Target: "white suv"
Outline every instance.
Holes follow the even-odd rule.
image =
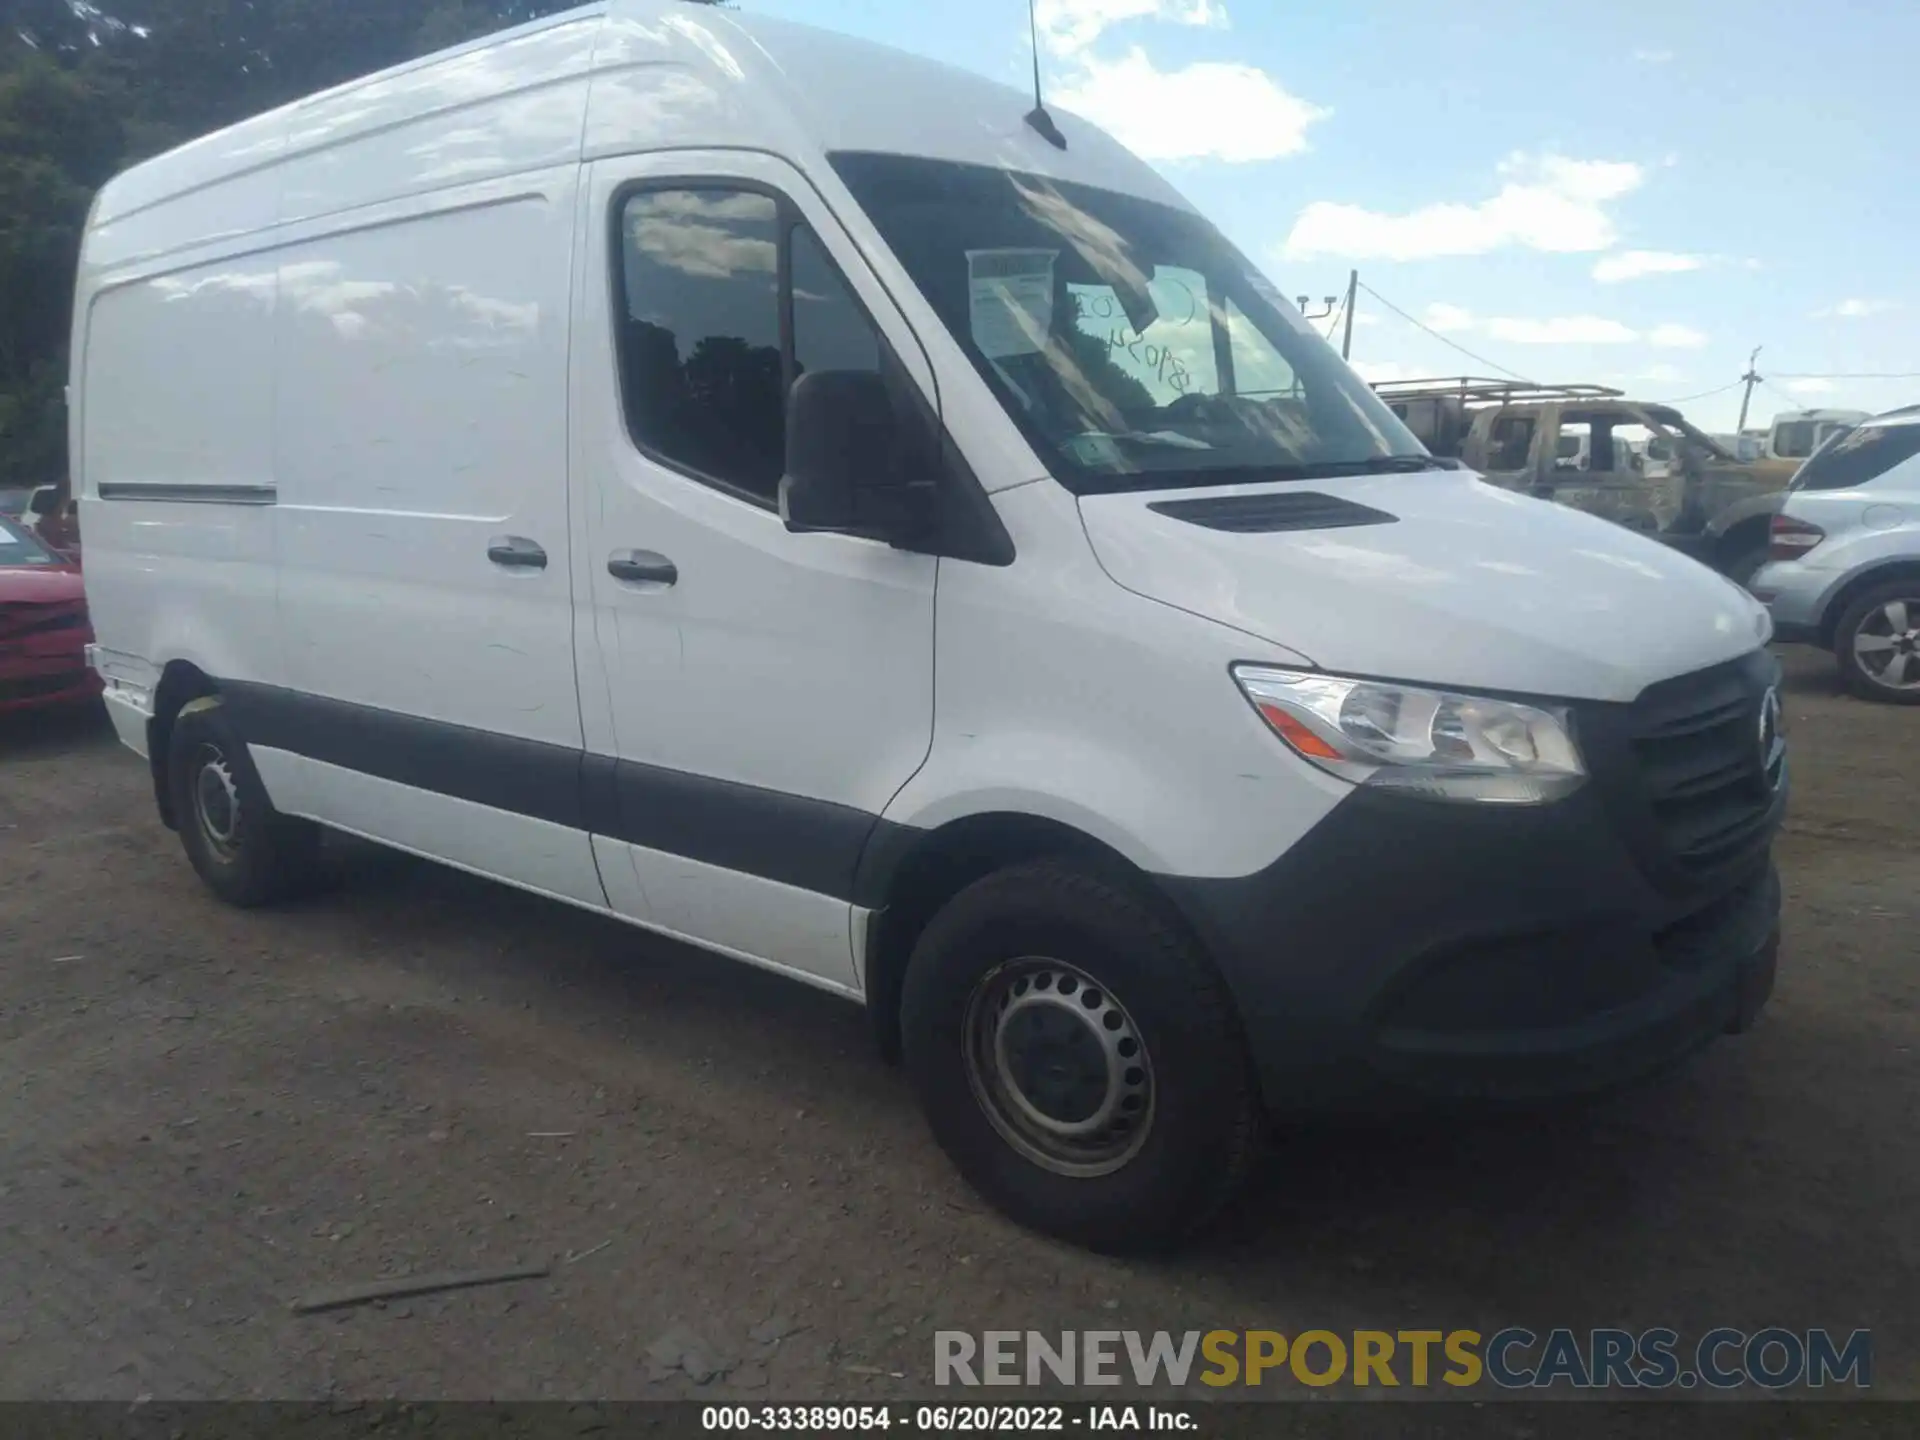
[[[1771,607],[1778,639],[1819,645],[1834,652],[1846,688],[1865,699],[1920,705],[1920,405],[1879,416],[1830,439],[1800,470],[1772,527],[1772,562],[1754,576],[1752,591]]]

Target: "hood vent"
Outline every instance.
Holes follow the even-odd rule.
[[[1320,530],[1395,523],[1398,517],[1376,509],[1326,494],[1288,491],[1263,494],[1221,496],[1151,503],[1148,509],[1171,518],[1218,531],[1248,534]]]

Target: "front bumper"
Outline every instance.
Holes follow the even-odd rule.
[[[79,651],[70,655],[0,656],[0,713],[71,704],[90,699],[101,692],[100,678],[87,668]]]
[[[1237,1002],[1270,1110],[1323,1111],[1438,1099],[1524,1100],[1604,1090],[1665,1068],[1723,1033],[1750,1027],[1772,991],[1782,895],[1769,850],[1786,802],[1786,780],[1759,796],[1738,845],[1704,865],[1682,864],[1633,823],[1640,803],[1616,769],[1618,747],[1601,735],[1588,745],[1595,780],[1564,802],[1533,808],[1447,804],[1359,789],[1278,862],[1253,877],[1165,881],[1211,951]],[[1750,687],[1756,708],[1767,681],[1757,660],[1726,683]]]
[[[1811,570],[1803,561],[1789,560],[1770,563],[1754,574],[1749,583],[1749,590],[1768,607],[1773,621],[1775,638],[1783,643],[1816,643],[1827,599],[1834,587],[1835,578],[1828,573]]]

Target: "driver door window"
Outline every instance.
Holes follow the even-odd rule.
[[[773,506],[785,463],[785,405],[792,382],[811,370],[884,371],[881,339],[811,230],[764,191],[711,186],[638,190],[624,201],[621,225],[619,343],[622,396],[630,435],[645,452],[678,470],[762,506]]]

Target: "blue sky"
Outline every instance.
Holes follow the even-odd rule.
[[[1763,346],[1749,426],[1801,405],[1886,409],[1920,400],[1920,157],[1920,0],[1611,0],[1604,6],[1468,0],[1039,0],[1052,100],[1100,122],[1159,166],[1291,295],[1334,295],[1356,267],[1365,286],[1469,350],[1533,380],[1611,383],[1658,401],[1722,389],[1683,407],[1708,430],[1732,429],[1749,351]],[[1028,73],[1025,0],[934,6],[887,0],[738,0],[744,9],[859,34],[1022,85]],[[1401,319],[1362,290],[1353,357],[1369,378],[1496,372]],[[1914,371],[1908,380],[1823,378]]]

